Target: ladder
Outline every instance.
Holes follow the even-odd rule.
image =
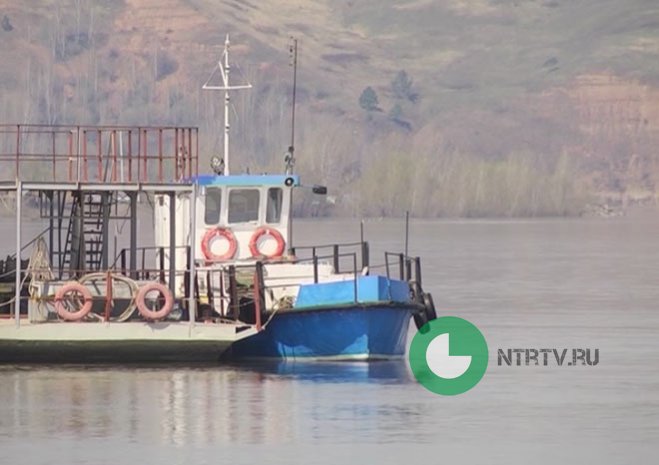
[[[73,195],[64,248],[60,255],[60,278],[68,268],[68,274],[72,277],[78,276],[86,271],[97,271],[108,267],[108,231],[112,198],[112,192],[88,192],[76,191]]]

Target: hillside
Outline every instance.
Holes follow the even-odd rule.
[[[291,34],[300,40],[297,137],[298,170],[315,182],[327,182],[338,203],[333,206],[315,204],[304,197],[299,208],[307,213],[393,215],[410,208],[414,214],[471,216],[573,214],[589,201],[626,202],[655,201],[659,182],[659,158],[654,149],[659,142],[659,3],[646,0],[524,0],[418,0],[414,1],[350,0],[229,0],[130,0],[111,2],[73,0],[24,2],[0,0],[1,121],[14,123],[187,124],[201,127],[205,159],[221,149],[221,97],[200,89],[220,55],[226,32],[231,34],[234,80],[250,80],[255,89],[233,96],[237,115],[233,151],[239,169],[280,170],[290,135],[291,72],[288,45]]]

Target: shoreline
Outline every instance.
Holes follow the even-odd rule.
[[[659,211],[659,205],[643,203],[629,205],[624,207],[606,203],[587,203],[578,214],[550,215],[521,215],[517,216],[505,215],[453,216],[417,216],[410,214],[410,219],[421,220],[493,220],[550,219],[607,218],[611,218],[630,215],[638,212]],[[388,216],[368,216],[333,214],[318,216],[309,214],[295,217],[296,220],[316,220],[320,219],[327,220],[335,219],[372,220],[380,220],[397,219],[404,217],[404,213],[399,216],[394,215]],[[40,218],[39,206],[23,204],[22,209],[22,215],[24,219],[35,220]],[[0,203],[0,219],[13,219],[15,215],[15,207]],[[138,216],[144,213],[152,214],[152,210],[148,203],[144,202],[138,204]]]

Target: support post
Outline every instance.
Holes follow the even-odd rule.
[[[117,146],[116,141],[117,131],[113,130],[111,133],[111,141],[112,163],[111,178],[113,183],[117,183]],[[122,174],[123,176],[123,171]]]
[[[408,256],[409,240],[409,211],[406,211],[405,216],[405,237],[404,252],[406,257]]]
[[[255,270],[253,288],[254,293],[255,323],[257,331],[261,331],[262,327],[261,320],[261,314],[264,310],[265,306],[264,292],[263,283],[264,283],[263,276],[263,262],[258,261],[255,266]]]
[[[422,279],[421,266],[420,257],[416,257],[415,260],[415,280],[420,290],[422,287]]]
[[[54,208],[55,196],[54,191],[50,190],[50,196],[46,195],[46,198],[49,199],[49,260],[51,264],[54,264],[54,233],[55,225],[54,212]],[[58,250],[59,253],[59,247]]]
[[[385,264],[386,274],[387,278],[391,278],[390,272],[389,259],[389,253],[387,252],[385,252]]]
[[[129,265],[130,275],[131,279],[137,279],[137,226],[138,228],[137,219],[137,192],[129,192],[130,204],[130,242],[129,246],[130,250],[130,261]]]
[[[163,140],[163,130],[161,127],[158,131],[158,182],[163,182],[163,146],[162,148]]]
[[[199,153],[199,145],[198,128],[195,128],[195,169],[194,171],[195,177],[198,173]]]
[[[82,138],[83,136],[82,142],[83,146],[82,150],[83,164],[82,175],[84,183],[88,182],[88,162],[87,155],[88,157],[87,150],[87,131],[83,129],[82,134]],[[80,178],[77,179],[80,181]]]
[[[178,164],[178,157],[179,151],[178,153],[179,143],[179,130],[178,128],[174,128],[174,147],[173,151],[174,171],[174,177],[175,181],[179,181]],[[162,180],[159,181],[162,182]]]
[[[68,146],[69,150],[68,159],[68,179],[69,183],[74,181],[73,174],[73,160],[74,162],[73,153],[73,131],[69,131],[67,139],[68,139]]]
[[[209,271],[204,273],[205,277],[206,293],[206,298],[208,303],[211,308],[210,312],[204,311],[204,320],[211,318],[206,314],[211,313],[212,314],[214,303],[215,303],[214,298],[214,294],[212,288],[212,283],[211,272]],[[224,310],[223,305],[222,298],[220,298],[220,315],[224,317]]]
[[[187,305],[190,296],[193,292],[192,287],[192,283],[190,273],[190,249],[189,245],[185,245],[185,268],[183,274],[183,288],[184,290],[183,295],[184,303]]]
[[[76,126],[76,137],[77,135],[76,142],[76,182],[80,182],[81,178],[81,145],[84,136],[86,139],[86,134],[82,134],[80,126]]]
[[[16,153],[15,166],[15,170],[16,180],[20,179],[20,164],[19,160],[20,156],[20,136],[21,128],[20,123],[18,126],[17,124],[16,139]]]
[[[128,132],[127,153],[128,159],[128,183],[132,182],[132,130],[129,129]],[[139,139],[139,135],[138,133],[138,137]],[[122,172],[123,174],[123,169]]]
[[[51,131],[52,141],[52,161],[53,177],[53,181],[56,182],[57,181],[56,172],[56,146],[55,131]]]
[[[173,296],[175,296],[176,284],[175,286],[176,274],[176,196],[175,192],[170,192],[169,195],[169,288]]]
[[[97,131],[97,156],[98,160],[97,173],[97,181],[101,182],[105,181],[104,177],[103,168],[102,141],[102,132],[99,128]]]
[[[147,140],[147,129],[143,129],[142,134],[143,138],[142,145],[143,152],[142,153],[143,158],[142,179],[143,182],[148,182],[149,179],[147,167],[147,161],[148,157],[147,152],[148,147]]]
[[[17,179],[16,194],[16,254],[15,277],[15,286],[14,309],[16,326],[20,327],[20,308],[21,304],[20,300],[21,290],[21,237],[22,229],[21,231],[22,213],[22,182]]]
[[[196,299],[198,292],[198,288],[196,272],[195,242],[196,238],[196,207],[197,187],[194,183],[190,195],[190,201],[189,236],[189,266],[190,278],[192,281],[192,292],[190,292],[189,301],[189,309],[190,325],[194,324],[196,312]]]
[[[188,127],[187,133],[188,131],[188,158],[187,162],[188,170],[188,177],[192,179],[192,129]]]
[[[159,247],[158,249],[159,263],[159,280],[161,283],[165,283],[165,251],[164,247]]]
[[[357,262],[357,256],[355,252],[353,255],[352,253],[353,263],[353,270],[354,292],[354,304],[358,303],[358,283]]]
[[[143,181],[141,165],[141,158],[143,153],[142,138],[142,129],[138,127],[137,132],[137,160],[136,159],[137,165],[137,181],[139,182]]]
[[[102,238],[101,251],[102,251],[101,262],[101,269],[106,271],[109,267],[109,218],[111,214],[111,193],[104,192],[102,195],[102,230],[101,234]]]
[[[236,270],[235,265],[231,265],[228,269],[229,281],[230,303],[234,320],[237,321],[239,317],[239,312],[240,308],[237,293]]]
[[[58,255],[57,253],[58,261],[58,273],[59,279],[62,279],[63,273],[63,257],[62,234],[63,212],[63,203],[66,198],[66,193],[64,193],[64,200],[62,197],[62,191],[56,191],[57,199],[57,209],[58,213],[57,222],[57,247]]]
[[[150,271],[147,269],[146,264],[146,249],[142,247],[141,252],[141,264],[140,268],[142,271],[142,279],[150,280]]]
[[[104,322],[109,322],[112,308],[113,294],[113,282],[112,273],[109,271],[107,271],[106,291],[106,295],[104,311]]]
[[[363,218],[360,222],[360,243],[364,244],[364,221]]]

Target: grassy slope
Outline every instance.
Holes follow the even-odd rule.
[[[249,155],[262,162],[274,151],[263,146],[285,147],[288,122],[285,93],[291,80],[286,47],[291,33],[300,39],[301,144],[311,154],[323,142],[310,137],[317,127],[336,128],[337,137],[344,137],[349,123],[362,150],[355,150],[357,160],[365,158],[374,141],[400,129],[385,117],[396,102],[389,85],[396,72],[404,68],[411,77],[420,96],[418,103],[402,102],[404,117],[413,129],[400,132],[401,145],[429,147],[429,133],[441,133],[441,150],[456,151],[492,160],[520,152],[554,158],[566,152],[580,157],[584,179],[595,180],[597,190],[621,182],[653,190],[655,173],[646,173],[655,165],[649,147],[656,145],[659,122],[649,117],[659,105],[653,85],[659,85],[659,4],[651,0],[536,0],[415,0],[405,1],[359,0],[323,1],[293,0],[262,1],[248,0],[127,0],[123,3],[50,1],[22,2],[1,0],[0,13],[9,15],[14,31],[0,31],[3,93],[0,97],[4,120],[122,122],[182,122],[196,124],[207,130],[215,127],[219,108],[197,90],[220,51],[225,32],[231,32],[241,74],[257,84],[252,95],[235,100],[243,109],[237,129]],[[634,174],[614,172],[630,165],[622,154],[608,153],[583,134],[583,128],[618,127],[606,137],[623,143],[631,137],[623,129],[640,116],[649,121],[643,133],[642,170]],[[93,30],[93,42],[78,53],[57,59],[54,45],[79,30]],[[617,76],[605,93],[606,114],[590,110],[593,84],[579,76]],[[383,112],[367,118],[356,102],[366,85],[376,89]],[[253,120],[263,136],[249,139],[240,130]],[[163,74],[158,64],[165,58],[176,64]],[[210,147],[218,147],[219,135],[208,138]],[[612,157],[623,157],[622,163],[612,163]],[[644,99],[642,110],[633,106]]]

